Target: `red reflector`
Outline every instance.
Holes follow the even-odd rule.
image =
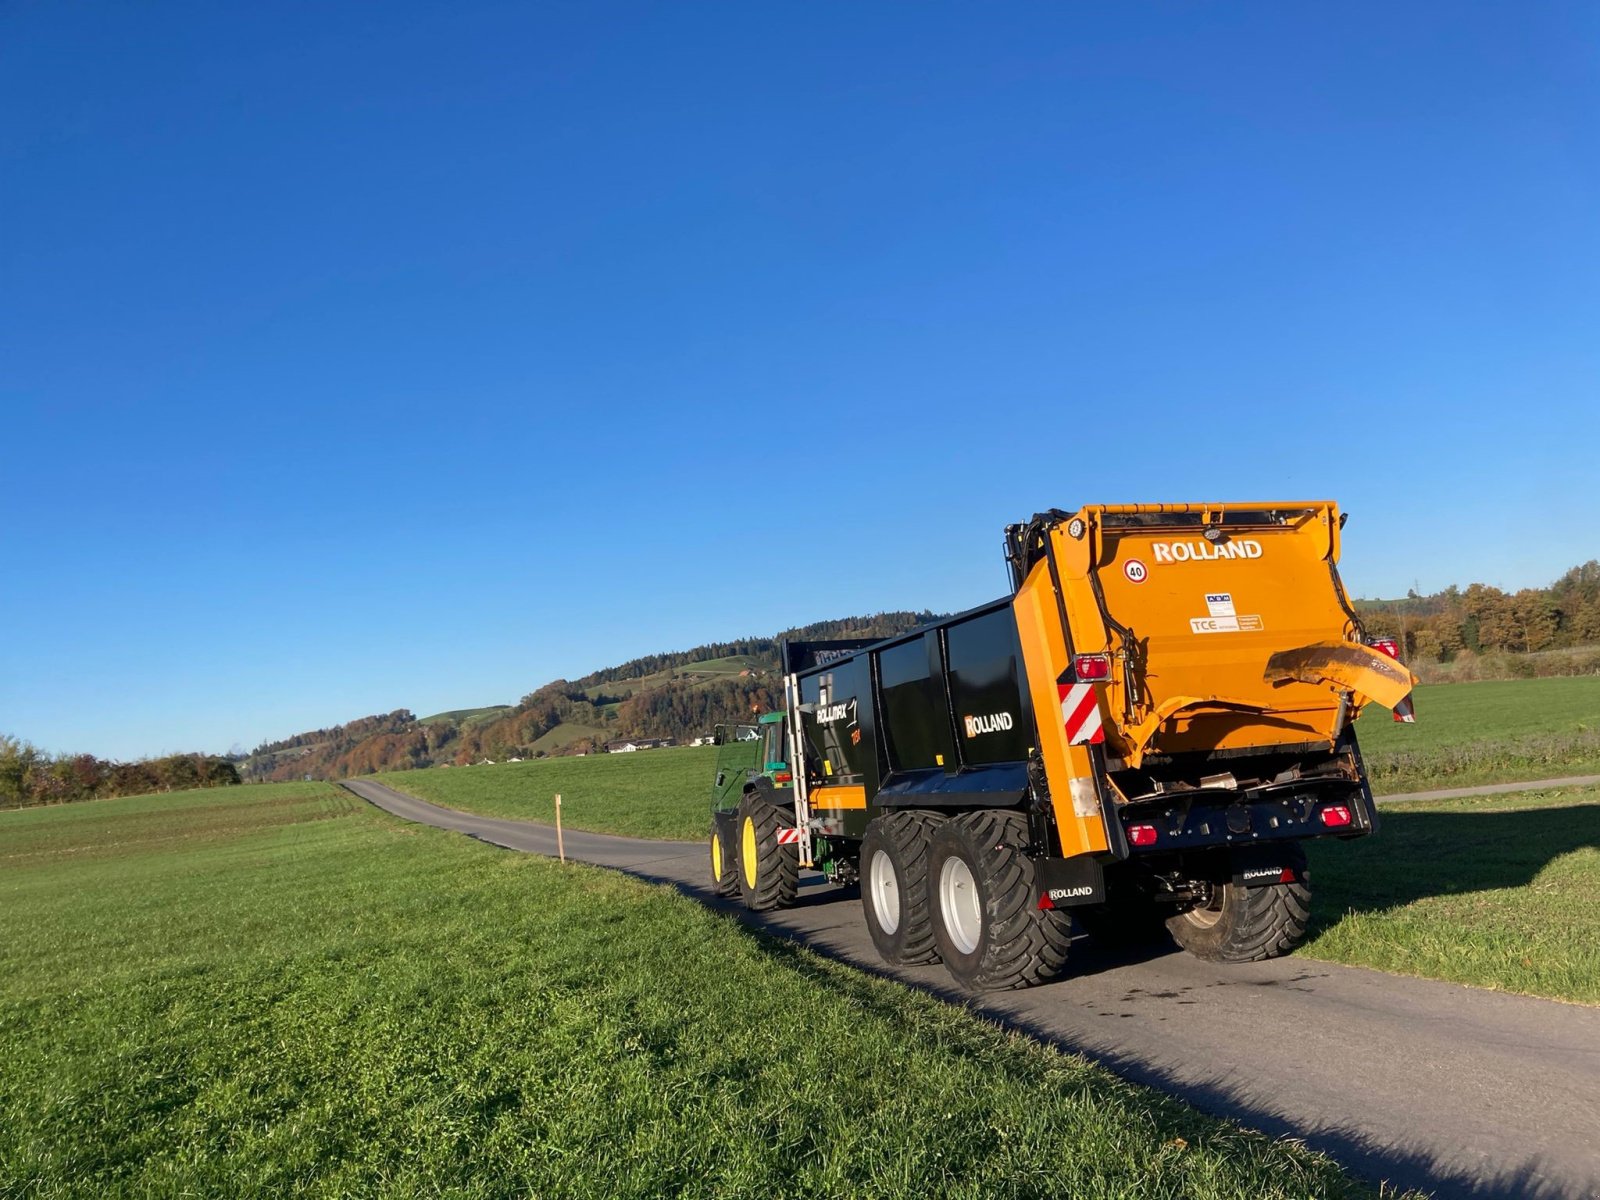
[[[1147,846],[1155,844],[1158,836],[1157,829],[1151,825],[1135,825],[1128,828],[1128,839],[1132,846]]]
[[[1380,637],[1369,640],[1369,646],[1391,658],[1398,660],[1399,656],[1399,648],[1398,643],[1394,638]]]
[[[1295,874],[1292,868],[1284,868],[1280,875],[1279,883],[1290,883],[1295,882]]]
[[[1055,906],[1048,893],[1041,893],[1037,906],[1039,910],[1053,910]]]
[[[1345,805],[1329,805],[1322,808],[1319,813],[1319,818],[1324,825],[1331,828],[1349,826],[1352,822],[1351,810]]]
[[[785,771],[775,773],[773,778],[775,783],[790,783],[794,780],[792,772]]]
[[[1111,663],[1109,655],[1101,654],[1077,655],[1074,660],[1074,670],[1078,682],[1091,682],[1109,680],[1111,672]]]

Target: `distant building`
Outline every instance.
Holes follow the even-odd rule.
[[[623,753],[671,746],[675,744],[674,739],[668,738],[661,739],[637,738],[633,739],[615,741],[606,743],[604,748],[606,753]]]

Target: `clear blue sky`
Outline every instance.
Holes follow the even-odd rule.
[[[649,652],[867,610],[965,607],[1001,593],[1000,527],[1042,508],[1105,500],[1337,497],[1351,512],[1344,572],[1352,591],[1372,596],[1480,579],[1507,587],[1541,584],[1600,552],[1595,454],[1600,444],[1600,11],[1591,5],[437,5],[34,4],[0,8],[0,728],[50,748],[123,756],[254,742],[376,711],[509,703],[541,683]]]

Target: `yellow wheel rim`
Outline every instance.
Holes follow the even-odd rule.
[[[743,822],[742,833],[742,860],[745,883],[752,891],[757,889],[757,834],[753,819],[747,816]]]
[[[724,874],[723,859],[719,834],[715,832],[711,835],[710,842],[711,863],[714,883],[722,884]]]

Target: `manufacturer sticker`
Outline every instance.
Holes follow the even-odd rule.
[[[1242,616],[1214,616],[1190,618],[1191,631],[1196,634],[1211,633],[1248,632],[1261,631],[1264,627],[1262,619],[1259,615],[1246,615]]]
[[[1231,594],[1221,593],[1223,594],[1206,594],[1205,599],[1209,615],[1213,617],[1232,617],[1237,615],[1234,606]]]
[[[1137,584],[1142,583],[1148,578],[1148,571],[1144,561],[1134,558],[1126,561],[1123,568],[1126,578],[1131,582]]]

